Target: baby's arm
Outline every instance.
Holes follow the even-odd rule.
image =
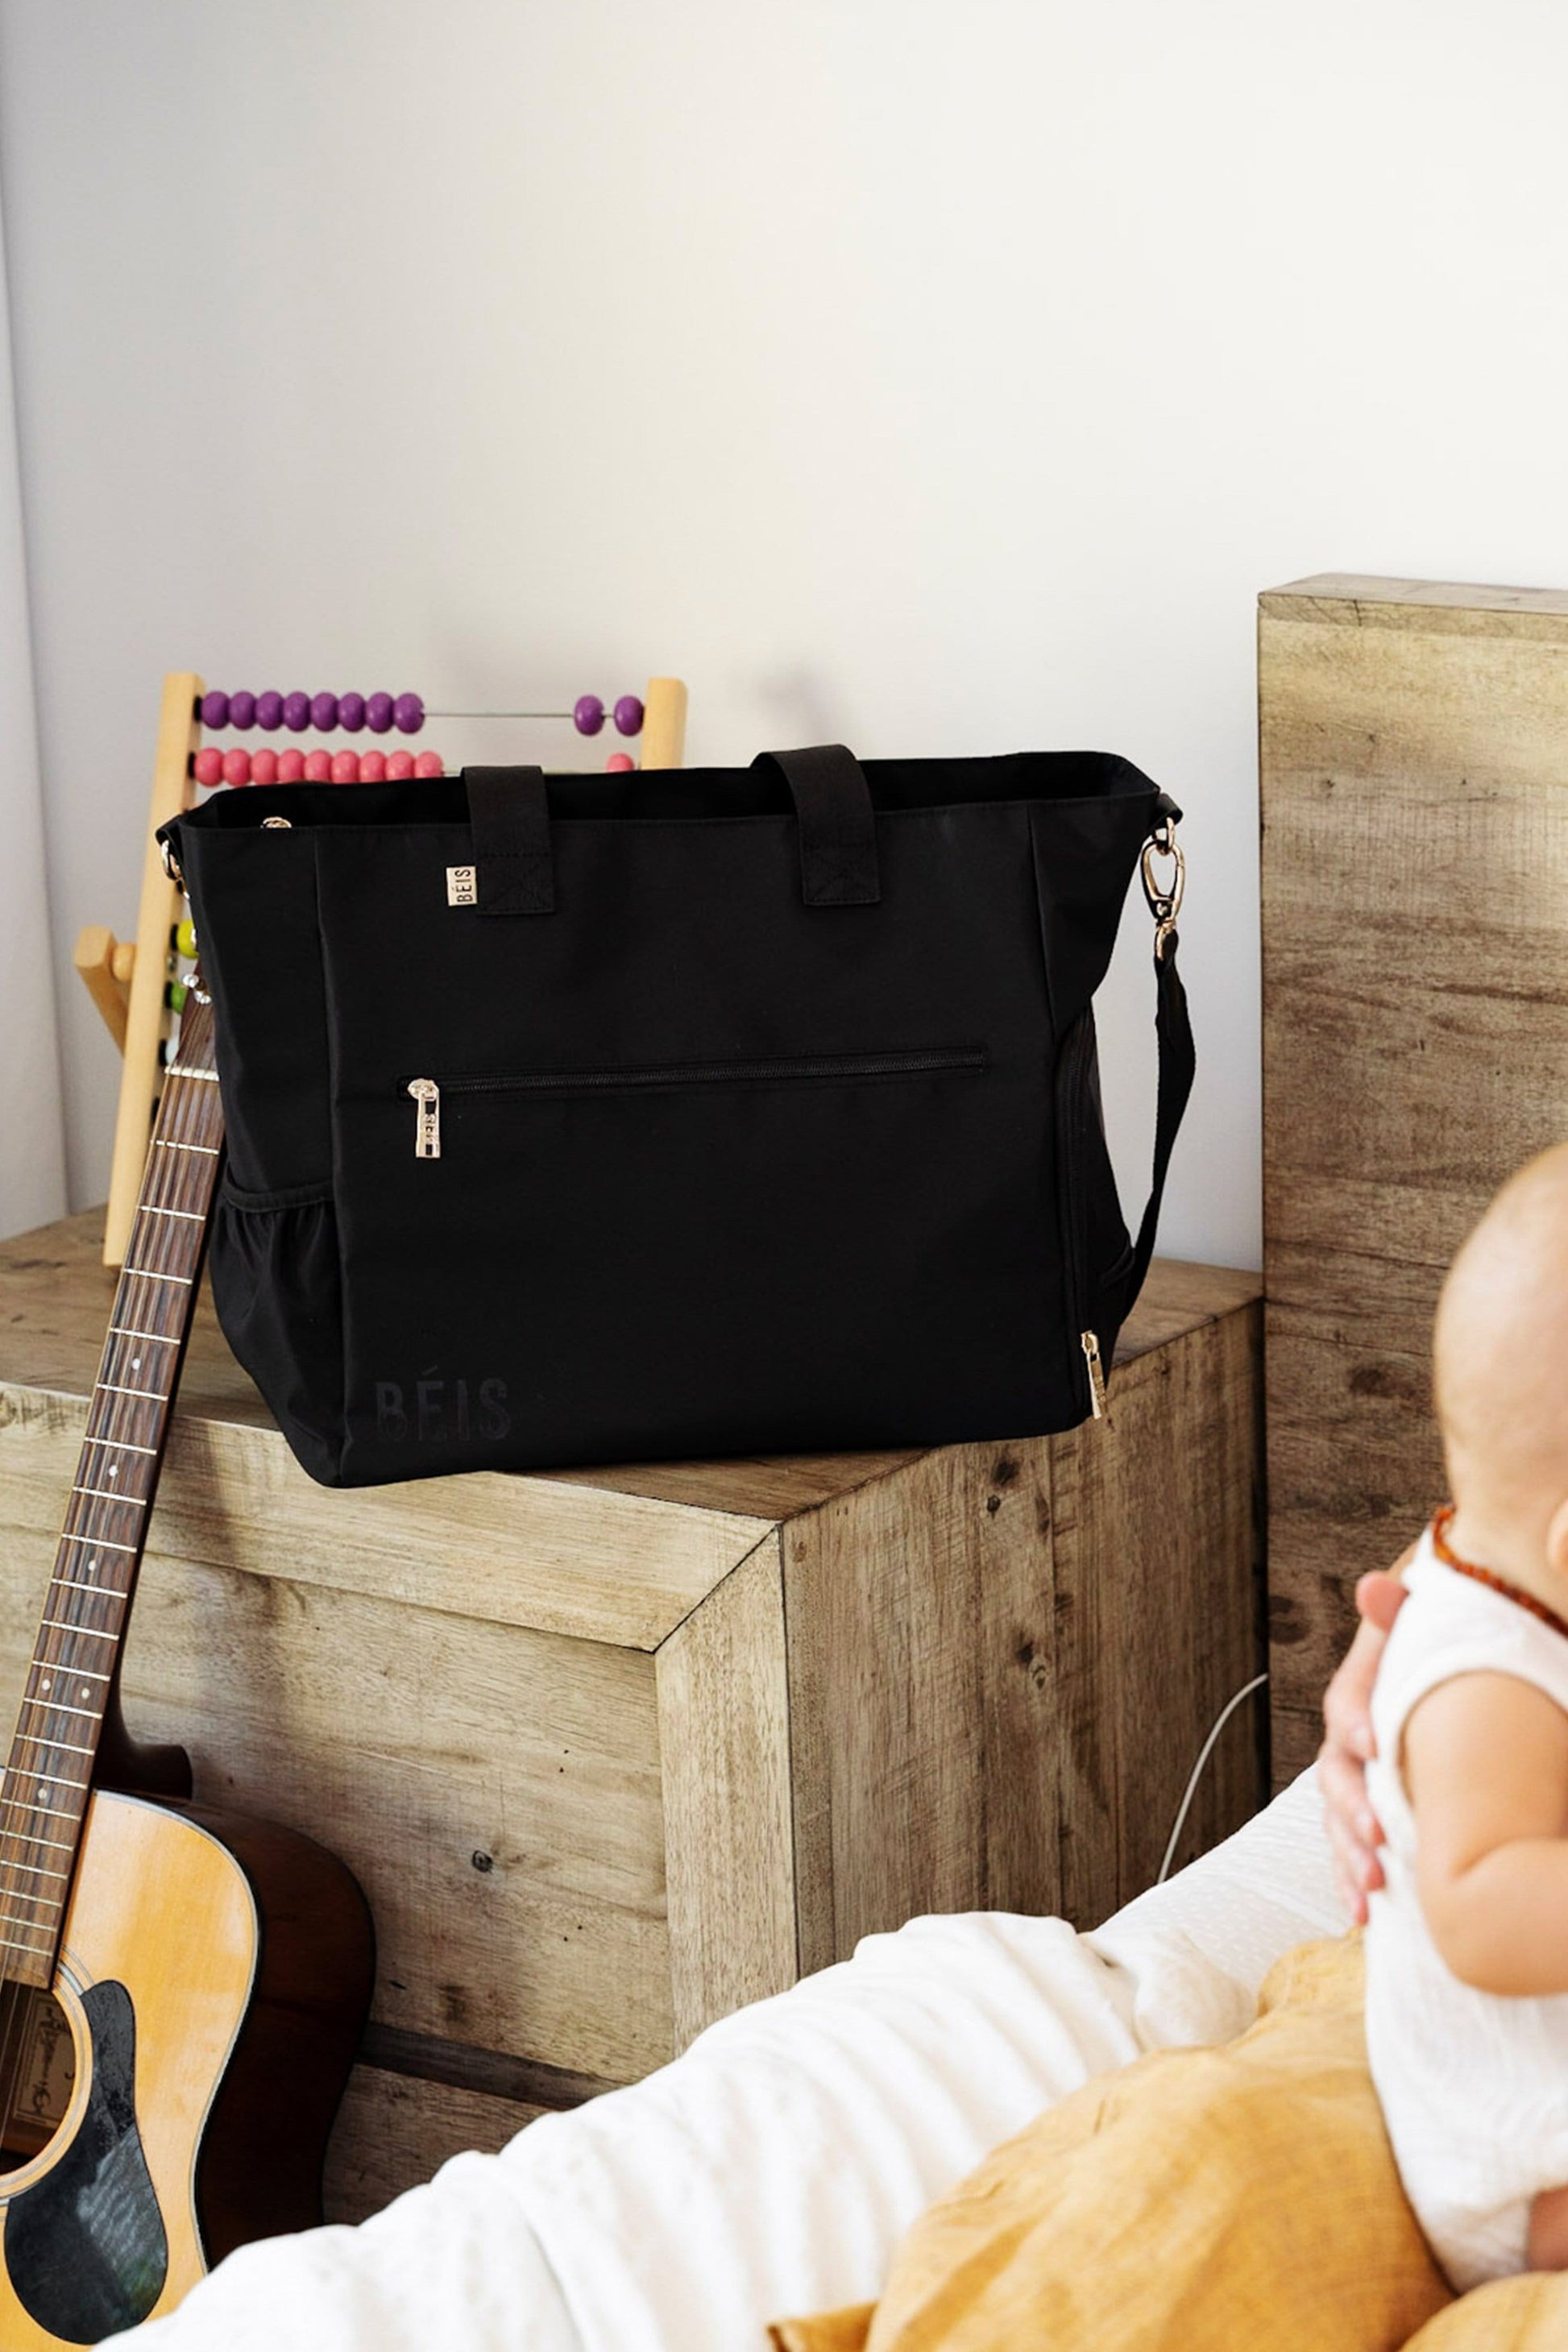
[[[1474,1673],[1446,1682],[1416,1705],[1406,1724],[1403,1762],[1417,1829],[1417,1887],[1427,1926],[1446,1964],[1465,1983],[1499,1995],[1542,1996],[1568,1992],[1568,1716],[1533,1685],[1497,1673]]]

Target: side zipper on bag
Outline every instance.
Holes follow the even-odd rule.
[[[403,1090],[415,1100],[416,1110],[415,1157],[424,1160],[441,1157],[440,1110],[443,1096],[479,1094],[551,1096],[576,1093],[749,1085],[873,1080],[931,1074],[982,1073],[988,1066],[988,1055],[980,1048],[929,1048],[881,1053],[847,1054],[574,1070],[537,1071],[509,1075],[466,1075],[442,1079],[422,1076],[405,1081]]]
[[[1069,1281],[1071,1321],[1077,1322],[1082,1313],[1087,1286],[1087,1271],[1083,1253],[1085,1217],[1076,1120],[1079,1066],[1087,1050],[1080,1040],[1087,1034],[1081,1015],[1065,1041],[1058,1073],[1057,1101],[1065,1215],[1064,1265]],[[1089,1328],[1079,1328],[1079,1339],[1085,1368],[1089,1413],[1095,1421],[1106,1417],[1107,1378],[1097,1332]]]

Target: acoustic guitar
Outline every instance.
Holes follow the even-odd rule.
[[[319,2222],[323,2151],[368,2009],[374,1972],[374,1934],[363,1893],[344,1865],[301,1834],[194,1804],[185,1752],[132,1741],[118,1704],[121,1651],[193,1309],[224,1142],[208,1004],[193,991],[165,1087],[0,1797],[0,2347],[8,2352],[89,2344],[172,2309],[209,2266],[241,2242]]]

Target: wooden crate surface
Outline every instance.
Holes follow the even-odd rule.
[[[1568,593],[1325,575],[1264,594],[1259,613],[1270,1596],[1276,1776],[1285,1778],[1309,1761],[1321,1735],[1321,1693],[1353,1628],[1352,1584],[1363,1570],[1388,1565],[1443,1495],[1427,1369],[1433,1313],[1446,1265],[1495,1189],[1521,1160],[1568,1131],[1568,961],[1562,913],[1568,894]]]

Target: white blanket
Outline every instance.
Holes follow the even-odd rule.
[[[679,2060],[638,2084],[528,2126],[500,2156],[462,2155],[359,2229],[331,2227],[234,2253],[168,2319],[110,2341],[121,2352],[761,2352],[766,2320],[875,2297],[894,2243],[920,2210],[1048,2103],[1148,2048],[1227,2038],[1250,2021],[1262,1976],[1294,1944],[1342,1929],[1310,1772],[1236,1837],[1086,1937],[1058,1921],[991,1914],[929,1917],[861,1943],[853,1958],[710,2028]]]

